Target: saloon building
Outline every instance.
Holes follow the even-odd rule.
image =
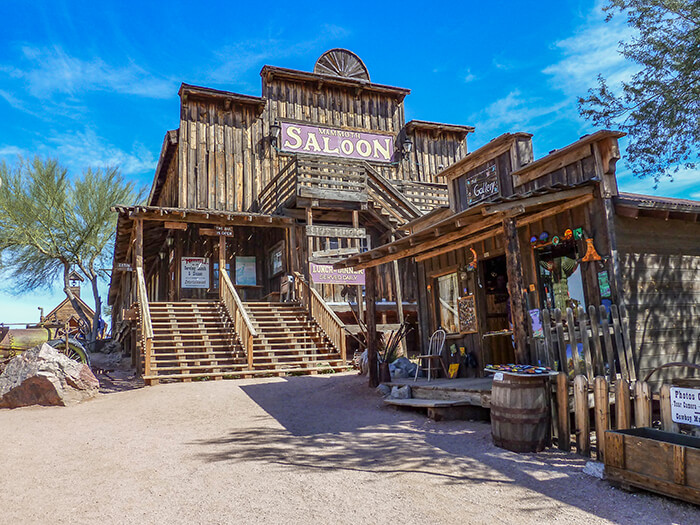
[[[395,329],[404,321],[415,327],[403,343],[409,354],[427,350],[429,336],[440,327],[448,333],[442,353],[444,364],[459,363],[458,375],[480,375],[485,364],[518,361],[633,377],[670,361],[693,361],[699,349],[698,283],[700,279],[700,202],[621,194],[614,176],[620,133],[602,130],[535,160],[531,134],[505,134],[468,154],[467,137],[473,127],[405,119],[404,105],[409,89],[373,83],[363,62],[348,50],[332,49],[321,56],[310,73],[265,65],[261,71],[262,96],[251,96],[184,84],[180,88],[179,128],[166,132],[148,202],[142,206],[117,206],[118,222],[109,302],[113,307],[113,335],[121,340],[148,382],[344,370],[366,322],[369,327],[370,360],[376,358],[376,333]],[[581,333],[592,334],[584,345]]]

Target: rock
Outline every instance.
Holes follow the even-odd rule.
[[[378,393],[384,397],[386,397],[391,394],[392,390],[392,388],[385,384],[380,384],[376,389],[377,393]]]
[[[393,362],[389,366],[392,378],[398,379],[403,378],[411,378],[415,377],[417,365],[413,363],[405,357],[400,357]]]
[[[369,370],[368,357],[368,351],[364,350],[360,357],[360,372],[363,376],[367,374]]]
[[[400,387],[396,386],[392,387],[391,392],[391,397],[395,399],[411,399],[411,389],[409,385],[405,385]]]
[[[583,473],[595,477],[599,479],[604,479],[604,464],[599,462],[589,461],[584,465]]]
[[[44,344],[25,352],[11,360],[0,377],[0,408],[13,408],[32,405],[55,406],[66,406],[95,396],[99,390],[99,383],[89,367],[62,354],[48,344]]]

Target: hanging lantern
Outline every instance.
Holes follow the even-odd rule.
[[[586,239],[587,249],[586,253],[582,259],[583,262],[600,261],[602,258],[597,252],[594,246],[594,240],[591,238]]]

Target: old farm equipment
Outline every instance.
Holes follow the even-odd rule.
[[[89,365],[89,354],[78,338],[82,334],[79,329],[66,324],[44,322],[32,325],[18,325],[26,328],[10,328],[17,325],[0,325],[0,358],[11,357],[43,343],[47,343],[70,358]]]

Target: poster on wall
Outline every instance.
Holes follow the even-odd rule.
[[[285,249],[284,241],[281,241],[275,245],[269,252],[270,276],[273,277],[283,272],[284,270],[284,255]]]
[[[209,259],[201,257],[183,257],[181,260],[181,288],[209,289]]]
[[[236,285],[241,286],[253,286],[257,285],[256,264],[256,256],[235,256],[235,269]]]
[[[474,333],[478,331],[476,311],[475,302],[475,298],[473,294],[460,297],[458,305],[459,325],[460,333],[465,334],[470,333]]]
[[[540,316],[540,312],[539,309],[530,309],[529,312],[533,337],[538,338],[544,338],[544,332]]]
[[[609,298],[612,296],[611,291],[609,279],[609,273],[606,270],[598,272],[598,280],[601,298]]]

